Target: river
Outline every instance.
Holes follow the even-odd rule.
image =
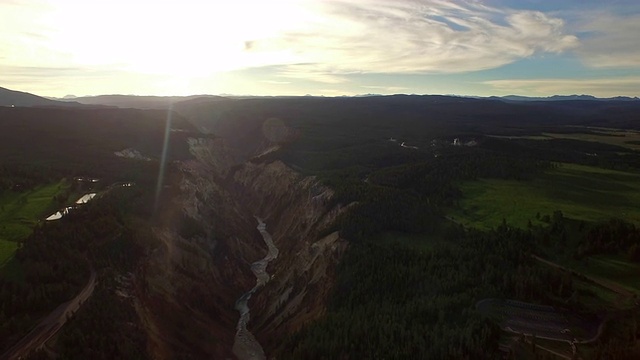
[[[49,221],[51,221],[58,220],[67,215],[68,215],[69,211],[75,208],[74,206],[69,206],[71,207],[66,207],[55,213],[51,215],[44,220]],[[92,200],[97,194],[95,193],[89,193],[84,195],[75,202],[76,206],[85,204]]]
[[[240,314],[240,317],[236,327],[236,333],[233,348],[233,353],[241,360],[260,360],[267,358],[261,346],[252,333],[247,330],[247,324],[250,319],[250,311],[248,302],[253,294],[262,287],[270,280],[270,275],[265,271],[269,262],[277,258],[279,252],[278,248],[274,245],[271,235],[266,230],[266,225],[261,219],[256,216],[258,223],[257,228],[268,248],[268,254],[262,259],[251,264],[251,269],[256,278],[256,285],[249,291],[245,293],[236,301],[235,308]]]

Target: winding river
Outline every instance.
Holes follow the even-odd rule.
[[[245,293],[236,301],[235,308],[240,313],[240,317],[236,327],[236,333],[233,348],[233,353],[241,360],[266,359],[265,353],[261,346],[252,333],[247,330],[247,324],[250,319],[250,311],[248,302],[252,295],[270,280],[270,275],[265,271],[269,262],[277,258],[279,251],[277,247],[273,243],[271,235],[266,230],[266,224],[259,218],[255,216],[258,223],[257,229],[261,234],[268,248],[268,254],[262,259],[251,264],[251,269],[256,277],[256,285],[249,291]]]

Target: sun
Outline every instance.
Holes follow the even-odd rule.
[[[199,0],[150,2],[113,0],[115,1],[59,1],[48,18],[51,29],[51,46],[71,59],[77,65],[115,68],[131,72],[180,76],[199,76],[242,68],[295,61],[290,51],[285,50],[259,52],[249,48],[245,45],[257,39],[275,38],[301,24],[301,1],[266,2],[262,1],[203,1]]]

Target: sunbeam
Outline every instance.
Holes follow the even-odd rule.
[[[167,115],[165,127],[165,131],[163,145],[157,182],[156,189],[154,205],[154,213],[156,212],[159,204],[159,200],[161,191],[163,184],[166,162],[169,145],[169,141],[171,130],[172,117],[173,111],[173,102],[167,111]]]

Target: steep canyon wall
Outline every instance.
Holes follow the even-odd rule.
[[[267,249],[256,227],[254,215],[264,220],[281,255],[267,266],[272,280],[250,299],[251,317],[248,327],[262,345],[268,355],[277,347],[279,339],[322,315],[332,283],[335,266],[347,244],[336,232],[325,235],[329,226],[345,208],[340,205],[328,208],[333,192],[313,177],[303,176],[281,162],[260,155],[276,150],[283,140],[295,133],[276,122],[265,121],[246,133],[236,133],[233,138],[208,136],[188,139],[193,159],[180,163],[179,185],[169,205],[164,210],[165,216],[153,232],[162,244],[147,257],[143,272],[138,310],[149,330],[151,351],[156,358],[196,357],[221,358],[234,357],[231,352],[238,314],[234,309],[234,301],[256,283],[250,268],[251,263],[265,256]]]

